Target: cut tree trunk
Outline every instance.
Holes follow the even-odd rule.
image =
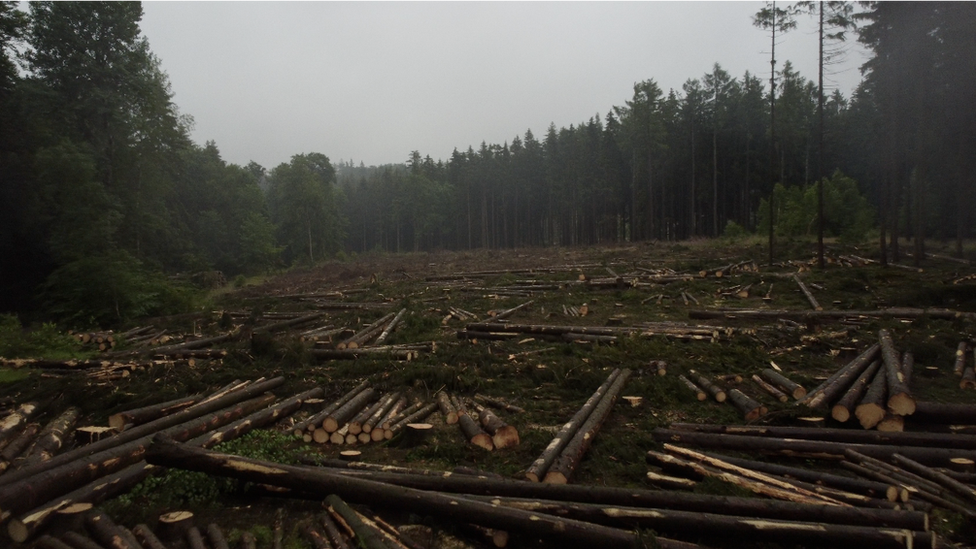
[[[595,408],[570,441],[557,459],[553,462],[545,476],[544,482],[551,484],[566,484],[585,454],[588,450],[603,424],[609,416],[619,395],[630,376],[631,372],[629,369],[623,369],[619,374]]]
[[[348,538],[343,534],[329,514],[324,514],[320,516],[320,521],[330,542],[335,549],[352,549]]]
[[[105,514],[98,511],[92,511],[87,514],[85,518],[85,525],[88,530],[96,541],[110,549],[141,549],[136,542],[134,545],[128,538],[110,518]]]
[[[976,435],[947,433],[911,432],[895,433],[882,433],[873,431],[833,428],[816,428],[781,426],[757,426],[674,423],[670,429],[705,433],[759,436],[863,444],[914,446],[933,446],[943,448],[950,448],[976,450]]]
[[[751,377],[757,386],[769,395],[782,403],[788,402],[789,398],[786,394],[776,387],[766,381],[758,375],[755,374]]]
[[[889,331],[882,328],[879,332],[879,337],[887,382],[887,408],[891,413],[901,416],[907,416],[914,413],[916,404],[906,380],[899,354],[896,350]]]
[[[879,369],[860,402],[855,409],[855,415],[864,429],[870,429],[876,426],[885,416],[887,412],[885,406],[887,399],[887,377],[884,370]]]
[[[218,525],[214,523],[209,523],[206,530],[208,540],[210,541],[210,546],[214,549],[229,549],[229,547],[225,537],[222,531]]]
[[[958,496],[966,500],[971,504],[976,501],[976,489],[960,482],[942,473],[903,456],[899,454],[893,454],[890,459],[896,464],[908,471],[937,484]]]
[[[384,543],[382,537],[373,529],[364,523],[359,514],[351,508],[338,496],[334,494],[330,494],[325,499],[325,503],[329,511],[337,520],[341,520],[354,534],[354,539],[361,548],[365,549],[388,549]]]
[[[11,467],[15,461],[33,442],[36,439],[41,427],[39,423],[30,423],[25,426],[23,431],[11,440],[0,452],[0,473],[2,473]]]
[[[80,413],[79,409],[75,407],[70,407],[46,425],[32,445],[24,454],[24,467],[35,463],[48,460],[64,446],[65,440],[69,435],[77,420]]]
[[[498,507],[487,503],[435,492],[428,492],[333,474],[323,470],[282,465],[180,446],[161,438],[154,443],[150,458],[154,464],[183,468],[260,483],[325,495],[332,494],[352,502],[370,503],[403,509],[423,509],[426,514],[457,522],[474,522],[488,527],[522,533],[554,543],[570,544],[575,547],[633,548],[638,545],[638,537],[630,532],[518,510]]]
[[[841,398],[831,409],[831,416],[839,422],[845,422],[849,420],[851,415],[851,411],[855,409],[871,382],[875,377],[881,366],[881,362],[876,360],[872,362],[866,370],[862,373]]]
[[[406,308],[402,308],[396,315],[386,326],[383,330],[377,337],[373,343],[375,345],[382,345],[390,335],[396,328],[401,321],[406,312]]]
[[[35,402],[29,402],[20,405],[18,408],[6,416],[0,423],[0,443],[6,442],[15,437],[20,427],[27,424],[30,419],[40,411],[40,406]]]
[[[49,460],[0,476],[0,492],[6,491],[4,487],[47,470],[67,464],[79,458],[89,457],[98,452],[104,451],[154,434],[163,430],[186,423],[202,416],[213,413],[275,388],[284,382],[284,377],[277,377],[272,379],[257,383],[205,403],[201,402],[183,411],[125,431],[119,434],[61,454]],[[144,438],[147,443],[150,438]]]
[[[132,531],[138,542],[142,545],[144,549],[166,549],[166,546],[161,541],[146,524],[141,523],[133,527]]]
[[[796,400],[802,400],[807,394],[806,389],[799,384],[794,382],[780,373],[770,368],[763,369],[760,375],[769,382],[783,391],[790,395]]]
[[[722,388],[714,384],[709,380],[694,370],[689,370],[688,374],[695,383],[711,395],[717,402],[722,403],[727,399],[727,394]]]
[[[385,417],[401,396],[401,392],[399,392],[389,394],[383,399],[382,404],[363,424],[362,428],[364,433],[370,434],[374,427],[378,425],[384,416]]]
[[[728,394],[728,398],[732,403],[743,415],[745,421],[753,421],[766,414],[769,411],[764,406],[739,390],[737,389],[731,389]]]
[[[366,388],[354,397],[327,416],[322,422],[322,426],[325,431],[329,433],[334,433],[351,419],[378,395],[374,388]]]
[[[708,398],[707,394],[700,388],[682,374],[678,376],[680,381],[691,391],[695,394],[698,401],[703,401]]]
[[[318,413],[312,415],[305,420],[296,424],[293,429],[293,432],[296,437],[301,437],[308,431],[313,430],[320,425],[325,418],[354,397],[367,388],[369,384],[368,380],[364,380],[352,390],[348,392]]]
[[[492,437],[492,441],[495,449],[502,449],[519,445],[519,434],[516,428],[506,423],[485,407],[473,401],[472,405],[478,414],[480,423]]]
[[[806,399],[797,403],[813,408],[821,408],[827,406],[847,390],[854,380],[858,378],[874,359],[880,350],[880,344],[874,344],[845,366],[829,377],[825,382],[808,394]]]
[[[491,437],[467,414],[459,411],[458,424],[465,437],[471,444],[489,451],[494,450],[494,444]]]
[[[491,315],[495,321],[505,319],[511,316],[515,313],[534,303],[534,300],[531,300],[512,308],[505,310],[493,315]]]
[[[809,289],[806,284],[801,281],[797,275],[793,275],[793,278],[809,302],[812,308],[816,311],[822,311],[823,309],[818,302]]]
[[[458,422],[458,412],[450,400],[449,396],[445,392],[441,391],[437,393],[436,398],[437,403],[442,415],[445,417],[445,424],[452,425]]]
[[[963,341],[958,344],[955,357],[955,362],[953,371],[955,375],[962,376],[966,365],[966,358],[968,347],[967,342]]]
[[[310,314],[257,327],[253,331],[253,333],[262,334],[271,333],[286,328],[311,322],[319,319],[323,317],[325,313],[313,313]]]
[[[193,513],[189,511],[175,511],[161,515],[158,520],[159,524],[158,531],[160,538],[168,542],[171,542],[183,539],[189,530],[193,525]]]
[[[371,324],[371,325],[338,344],[335,348],[338,350],[359,348],[367,343],[379,334],[389,321],[391,321],[396,313],[389,313]]]
[[[436,404],[431,403],[404,417],[390,427],[389,432],[394,436],[399,432],[405,429],[408,425],[421,422],[431,415],[437,408]]]
[[[290,415],[299,409],[305,400],[320,397],[324,391],[320,388],[315,388],[289,398],[269,407],[255,412],[235,422],[187,441],[187,445],[210,448],[220,443],[235,439],[257,428],[276,423],[281,419]]]
[[[488,406],[498,409],[504,410],[511,413],[525,413],[525,409],[500,399],[486,396],[477,393],[474,398],[478,401],[483,403]]]
[[[379,399],[371,405],[362,409],[355,417],[350,420],[349,424],[350,426],[349,433],[357,436],[362,433],[363,424],[385,404],[385,397]]]
[[[615,369],[601,386],[591,395],[580,409],[561,429],[539,457],[534,461],[526,472],[526,478],[533,482],[538,482],[543,479],[551,465],[559,456],[563,450],[590,415],[617,378],[621,373],[621,369]]]
[[[976,389],[976,371],[973,366],[969,366],[964,369],[959,385],[961,389]]]
[[[121,412],[109,416],[108,425],[118,431],[122,431],[125,426],[130,425],[140,425],[183,410],[193,405],[202,399],[205,395],[197,394],[135,409]]]

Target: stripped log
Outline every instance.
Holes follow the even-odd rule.
[[[401,392],[395,392],[387,395],[382,399],[382,403],[367,420],[363,423],[362,427],[363,433],[370,434],[374,427],[378,425],[382,418],[386,416],[389,411],[401,397]]]
[[[831,410],[831,416],[836,420],[843,423],[849,420],[851,415],[851,411],[856,409],[857,404],[862,398],[869,385],[876,375],[881,366],[880,361],[875,360],[869,366],[855,381],[843,396],[834,405]]]
[[[369,386],[368,380],[364,380],[358,385],[318,413],[312,415],[305,420],[296,424],[293,429],[293,432],[296,437],[302,437],[307,431],[312,430],[323,422],[325,418]]]
[[[435,492],[428,492],[334,474],[321,470],[283,465],[180,446],[161,438],[154,443],[150,459],[155,464],[188,469],[257,483],[268,484],[322,495],[332,494],[351,502],[383,502],[385,506],[406,509],[423,509],[426,514],[457,522],[475,522],[484,526],[521,533],[553,543],[570,544],[575,547],[632,548],[638,545],[638,537],[632,533],[582,522],[557,518],[514,509],[498,507],[482,502]]]
[[[451,402],[449,397],[445,392],[441,391],[436,394],[436,401],[442,415],[445,417],[445,424],[452,425],[458,422],[458,411]]]
[[[758,375],[753,374],[752,379],[757,386],[769,395],[782,403],[788,402],[789,398],[786,394],[776,387],[766,381]]]
[[[794,273],[793,279],[797,284],[807,299],[811,306],[815,311],[822,311],[823,309],[804,282],[796,275]]]
[[[40,406],[35,402],[29,402],[20,405],[0,422],[0,443],[7,442],[16,436],[20,428],[28,423],[28,421],[40,411]]]
[[[731,402],[743,415],[745,421],[753,421],[764,415],[768,412],[767,408],[738,389],[731,389],[728,394],[728,397]]]
[[[563,450],[558,458],[553,462],[545,476],[544,482],[551,484],[566,484],[592,443],[603,424],[609,416],[620,393],[632,373],[630,369],[623,369],[592,412]]]
[[[807,394],[806,388],[794,382],[780,373],[770,368],[766,368],[761,371],[760,376],[773,385],[790,395],[796,400],[802,400]]]
[[[283,400],[267,408],[261,409],[245,417],[230,424],[205,433],[187,441],[188,445],[209,448],[221,443],[235,439],[257,428],[273,424],[297,411],[305,400],[320,397],[324,391],[320,388],[314,388]]]
[[[478,415],[479,421],[484,428],[492,437],[492,441],[495,449],[502,449],[519,445],[519,434],[517,428],[504,422],[488,409],[476,402],[471,403]]]
[[[874,344],[863,352],[844,367],[837,371],[818,387],[809,393],[806,399],[797,403],[813,408],[819,408],[826,407],[849,388],[853,381],[857,379],[876,357],[880,350],[880,344]]]
[[[351,419],[378,395],[374,388],[368,388],[363,390],[358,394],[324,418],[321,424],[323,429],[328,433],[334,433]]]
[[[408,400],[406,395],[401,395],[384,414],[370,432],[371,441],[378,442],[386,439],[386,434],[393,423],[389,422],[394,418],[404,409]]]
[[[396,328],[406,313],[406,308],[402,308],[385,327],[373,342],[374,345],[379,345],[383,344]]]
[[[966,365],[966,358],[968,347],[967,341],[961,341],[958,345],[955,356],[955,362],[953,371],[955,375],[962,376]]]
[[[717,402],[722,403],[727,399],[727,395],[724,389],[713,383],[705,377],[699,374],[694,370],[689,370],[688,374],[694,382],[712,396]]]
[[[895,415],[906,416],[913,414],[916,406],[915,400],[906,382],[906,378],[902,367],[900,354],[896,351],[889,330],[881,329],[879,333],[879,338],[887,382],[887,409]]]
[[[349,422],[349,433],[357,436],[362,433],[363,424],[385,404],[385,398],[380,398],[369,406],[365,407],[354,417]]]
[[[275,388],[284,382],[284,377],[277,377],[272,379],[250,385],[241,389],[226,394],[216,399],[207,399],[182,411],[125,431],[119,434],[56,456],[49,460],[5,474],[0,477],[0,493],[6,491],[4,487],[53,468],[68,464],[77,459],[91,456],[96,453],[141,439],[148,443],[147,437],[166,429],[172,429],[201,417],[218,411]]]
[[[695,394],[698,401],[703,401],[708,398],[707,394],[700,388],[682,374],[678,376],[680,381],[691,391]]]
[[[572,418],[566,423],[562,427],[540,456],[534,461],[526,472],[526,478],[533,482],[538,482],[543,479],[551,465],[559,456],[581,426],[586,421],[602,398],[621,373],[621,369],[615,369],[606,380],[587,400]]]
[[[140,425],[185,409],[193,405],[202,399],[204,395],[197,394],[135,409],[117,413],[109,416],[108,424],[117,431],[121,431],[128,425]]]
[[[515,313],[525,308],[534,303],[534,300],[530,300],[515,307],[493,314],[489,311],[489,316],[493,317],[496,321],[505,319],[511,316]]]
[[[657,428],[652,433],[656,441],[681,443],[707,449],[741,451],[819,459],[838,460],[843,459],[844,451],[851,448],[863,454],[880,459],[888,459],[892,453],[899,453],[927,465],[944,466],[950,459],[958,457],[972,458],[976,455],[976,451],[929,447],[844,443],[769,437],[746,436],[723,434],[699,433]]]
[[[855,409],[855,415],[864,429],[870,429],[876,426],[885,416],[887,412],[885,406],[887,399],[887,377],[884,370],[879,368],[860,402]]]
[[[350,349],[355,349],[364,345],[379,334],[388,322],[392,320],[396,313],[389,313],[371,324],[371,325],[358,332],[335,346],[337,350]]]

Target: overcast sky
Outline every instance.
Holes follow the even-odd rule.
[[[215,140],[225,160],[242,165],[253,160],[270,169],[297,153],[322,152],[335,162],[341,159],[372,165],[405,161],[412,149],[445,161],[454,149],[508,141],[530,129],[541,139],[551,122],[562,128],[605,113],[632,97],[634,82],[654,78],[665,92],[709,71],[716,61],[736,78],[748,70],[769,82],[769,34],[751,25],[751,16],[764,5],[760,2],[545,2],[541,3],[407,2],[145,2],[142,29],[169,76],[180,112],[195,117],[194,141]],[[778,42],[777,59],[791,61],[806,78],[816,81],[817,45],[814,20],[805,17],[798,28]],[[848,96],[860,80],[864,53],[852,46],[844,61],[832,67],[827,84]]]

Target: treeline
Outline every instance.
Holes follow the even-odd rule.
[[[217,271],[230,278],[333,257],[339,252],[522,247],[705,237],[769,226],[764,200],[773,195],[775,229],[782,234],[816,234],[813,183],[826,173],[827,233],[856,239],[880,222],[881,236],[924,235],[946,238],[971,236],[975,150],[976,3],[869,3],[860,18],[859,39],[873,50],[862,84],[849,99],[836,92],[826,97],[824,162],[819,163],[818,87],[784,62],[777,65],[774,134],[768,76],[727,74],[717,63],[712,71],[665,93],[654,80],[639,81],[623,104],[566,128],[549,127],[542,136],[527,131],[502,144],[483,143],[437,161],[415,150],[404,164],[368,167],[307,152],[269,170],[254,163],[242,167],[224,162],[215,143],[196,145],[189,137],[193,118],[179,113],[160,63],[139,31],[140,3],[31,2],[29,14],[18,11],[16,2],[1,2],[0,19],[0,310],[29,311],[76,323],[107,325],[140,315],[180,311],[190,304],[186,282],[209,283]],[[784,17],[802,17],[792,8]]]

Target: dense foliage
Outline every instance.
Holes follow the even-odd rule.
[[[863,3],[859,14],[846,2],[829,2],[830,41],[836,47],[856,22],[858,37],[874,54],[864,67],[865,79],[849,99],[836,91],[824,97],[824,149],[819,147],[818,86],[798,73],[788,61],[775,66],[773,90],[756,74],[730,75],[717,62],[709,73],[687,80],[680,90],[663,90],[652,78],[638,83],[622,104],[565,129],[551,125],[539,138],[530,129],[504,143],[467,147],[437,161],[414,150],[403,164],[368,167],[306,151],[269,170],[254,163],[241,167],[224,162],[215,143],[194,144],[189,137],[193,118],[178,112],[163,68],[139,30],[140,3],[33,2],[27,15],[13,2],[0,2],[0,295],[0,310],[41,311],[41,317],[104,325],[143,315],[179,311],[190,303],[186,283],[205,285],[226,278],[326,259],[341,252],[520,247],[706,237],[768,227],[771,195],[774,228],[783,236],[816,234],[817,174],[833,174],[824,185],[826,235],[858,240],[880,224],[881,238],[911,235],[958,239],[971,236],[976,147],[976,3]],[[777,12],[779,32],[817,5],[803,2]],[[757,15],[757,26],[774,28],[762,19],[774,12],[767,9]],[[775,129],[770,111],[775,96]]]

